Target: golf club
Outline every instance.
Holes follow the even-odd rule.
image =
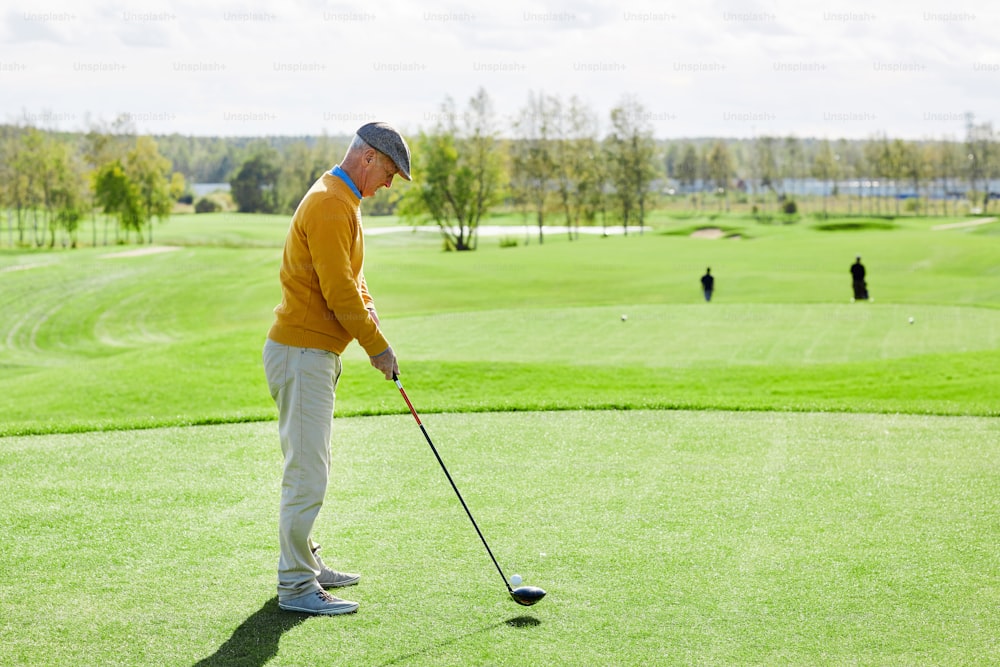
[[[543,589],[530,586],[524,586],[512,589],[474,518],[452,478],[398,378],[394,372],[393,379],[409,409],[456,494],[501,577],[510,595],[515,602],[524,606],[530,606],[541,600],[547,594]]]

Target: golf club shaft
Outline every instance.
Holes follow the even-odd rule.
[[[393,373],[393,379],[409,409],[430,447],[462,505],[492,561],[504,582],[508,591],[512,592],[510,585],[507,580],[474,518],[452,478],[425,428],[397,376]]]

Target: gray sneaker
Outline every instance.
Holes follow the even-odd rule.
[[[324,589],[344,587],[354,585],[360,581],[361,574],[343,573],[331,569],[326,566],[319,554],[321,548],[319,545],[315,545],[312,550],[314,556],[320,569],[320,573],[317,578],[318,582]]]
[[[345,573],[338,572],[327,567],[323,566],[317,580],[321,587],[326,589],[344,587],[358,584],[361,574]]]
[[[323,590],[318,590],[306,595],[286,600],[279,600],[278,605],[282,610],[319,615],[333,615],[353,613],[357,611],[359,603],[340,599],[329,594]]]

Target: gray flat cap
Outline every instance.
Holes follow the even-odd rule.
[[[364,125],[357,130],[356,134],[369,145],[389,157],[397,167],[401,176],[407,181],[411,181],[410,170],[410,151],[406,142],[397,130],[385,122],[372,122]]]

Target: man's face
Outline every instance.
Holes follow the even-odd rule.
[[[390,188],[394,177],[399,172],[392,160],[383,154],[377,151],[373,151],[374,155],[372,161],[366,163],[366,170],[365,187],[362,188],[362,197],[370,197],[374,195],[380,187]]]

